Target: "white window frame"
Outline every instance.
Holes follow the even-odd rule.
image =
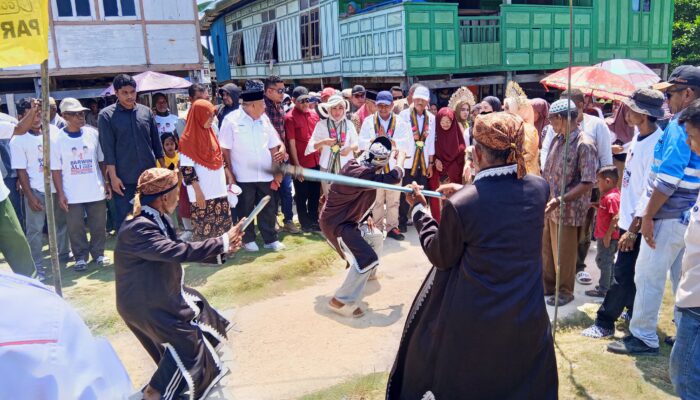
[[[58,16],[58,0],[51,0],[51,5],[52,9],[53,19],[57,21],[89,21],[96,20],[95,13],[94,5],[94,1],[89,0],[90,16],[75,16],[76,11],[75,0],[68,0],[71,4],[72,9],[74,16]]]
[[[104,0],[100,0],[100,10],[101,18],[108,21],[118,20],[116,21],[124,20],[128,21],[129,20],[141,20],[140,8],[141,0],[134,0],[135,11],[136,15],[134,16],[106,16],[105,11]],[[117,0],[117,5],[119,13],[121,14],[121,0]]]

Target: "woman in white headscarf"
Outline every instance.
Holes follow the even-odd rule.
[[[333,95],[324,103],[319,104],[318,108],[321,119],[317,124],[305,151],[307,155],[316,151],[320,151],[320,162],[321,170],[337,174],[347,162],[355,157],[354,153],[358,150],[359,146],[358,134],[353,123],[346,117],[346,113],[349,108],[349,102],[338,95]],[[322,182],[323,195],[327,195],[329,186],[328,182]]]

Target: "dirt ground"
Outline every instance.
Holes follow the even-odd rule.
[[[236,309],[223,312],[235,325],[223,358],[231,371],[211,394],[209,399],[248,399],[255,400],[276,399],[293,399],[303,395],[361,375],[390,369],[398,346],[406,316],[416,292],[430,268],[428,261],[422,252],[415,232],[411,227],[406,241],[398,242],[387,238],[380,264],[379,280],[369,283],[364,300],[369,310],[362,319],[347,319],[329,312],[325,306],[345,276],[342,272],[331,277],[321,279],[314,285]],[[129,372],[135,387],[140,388],[145,384],[156,367],[130,332],[109,338]],[[576,286],[577,300],[559,310],[559,318],[563,318],[575,311],[581,304],[593,301],[581,293],[589,287]],[[598,272],[593,261],[596,246],[592,246],[587,262],[589,271],[597,282]]]

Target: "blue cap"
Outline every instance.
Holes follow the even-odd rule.
[[[377,94],[376,100],[376,104],[378,105],[382,104],[387,105],[392,105],[393,103],[393,98],[392,94],[388,91],[382,91]]]

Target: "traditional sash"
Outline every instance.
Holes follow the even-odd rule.
[[[347,131],[346,128],[346,120],[344,119],[339,123],[340,134],[338,134],[335,124],[328,117],[327,124],[330,138],[336,139],[336,143],[331,148],[331,154],[327,168],[329,172],[337,174],[341,168],[340,151],[345,144]]]
[[[424,151],[425,141],[428,135],[429,127],[429,116],[427,110],[423,111],[424,121],[422,129],[419,133],[418,127],[417,116],[414,108],[411,108],[411,126],[416,149],[414,154],[412,167],[411,170],[411,175],[416,177],[416,170],[420,164],[422,177],[426,174],[426,168],[424,156]]]
[[[380,122],[379,112],[375,113],[375,133],[377,137],[382,136],[387,137],[393,141],[393,136],[395,129],[396,123],[396,119],[392,113],[391,117],[390,117],[388,130],[385,133],[383,126]],[[390,168],[388,163],[384,168],[384,173],[390,173]]]

